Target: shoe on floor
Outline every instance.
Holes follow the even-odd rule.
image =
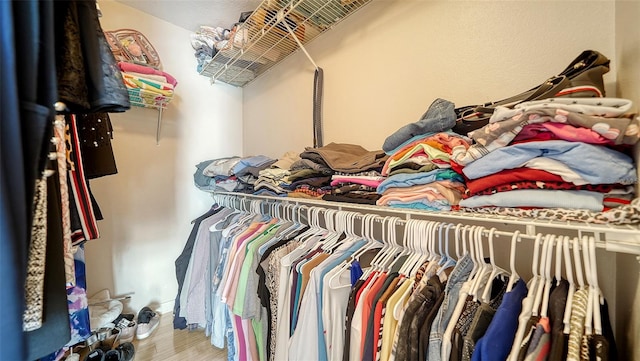
[[[105,353],[104,356],[103,360],[106,361],[121,361],[121,357],[120,352],[114,349],[112,349]]]
[[[146,338],[151,335],[154,330],[158,327],[160,318],[159,314],[153,311],[148,307],[144,307],[138,314],[138,325],[136,331],[136,338],[140,340]]]
[[[114,349],[110,350],[104,354],[103,361],[129,361],[133,360],[134,355],[135,351],[133,344],[128,342],[119,345]]]
[[[104,359],[104,351],[101,349],[96,349],[87,354],[87,355],[84,360],[85,361],[103,361]]]
[[[135,354],[135,350],[134,345],[130,342],[124,342],[117,347],[116,350],[120,352],[121,357],[120,361],[129,361],[133,360]]]
[[[116,329],[120,331],[119,341],[123,343],[128,342],[134,341],[133,340],[136,335],[136,329],[137,323],[133,319],[133,314],[131,319],[126,318],[122,318],[116,325]]]

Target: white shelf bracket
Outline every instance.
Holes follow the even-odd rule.
[[[283,9],[282,9],[278,11],[276,19],[285,26],[287,30],[295,41],[306,56],[316,69],[318,69],[319,68],[306,49],[293,31],[290,27],[285,19]]]
[[[160,134],[161,130],[162,119],[163,111],[163,105],[161,105],[158,109],[157,127],[156,134],[156,145],[159,145]]]

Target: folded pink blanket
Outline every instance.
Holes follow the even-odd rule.
[[[131,63],[123,62],[119,62],[118,64],[121,70],[125,72],[135,72],[145,74],[161,75],[166,77],[168,83],[172,84],[174,87],[177,86],[177,81],[174,77],[167,73],[153,68],[141,65]]]

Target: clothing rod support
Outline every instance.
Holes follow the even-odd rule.
[[[282,9],[278,11],[277,16],[277,20],[282,23],[303,52],[316,69],[318,69],[319,68],[305,48],[296,35],[290,27],[285,20],[283,9]]]

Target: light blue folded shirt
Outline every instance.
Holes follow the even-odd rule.
[[[580,190],[534,190],[525,189],[523,190],[515,190],[488,195],[476,196],[461,200],[459,206],[471,208],[488,206],[511,207],[530,207],[553,208],[578,209],[585,209],[596,212],[601,212],[603,209],[603,203],[604,193]]]
[[[578,142],[571,142],[558,140],[521,143],[497,149],[489,153],[483,157],[469,164],[463,169],[463,173],[470,179],[475,179],[502,171],[502,170],[518,168],[531,159],[539,157],[545,157],[561,162],[578,174],[590,184],[634,184],[637,180],[636,170],[632,159],[623,153],[601,146]]]
[[[464,179],[461,175],[450,169],[436,169],[428,172],[412,173],[401,173],[389,177],[377,187],[377,193],[381,194],[389,188],[396,187],[408,187],[416,185],[421,185],[431,183],[442,180],[450,180],[463,183]]]
[[[233,167],[232,172],[234,174],[240,173],[240,171],[247,167],[259,167],[270,162],[274,162],[275,160],[266,156],[262,155],[258,155],[256,156],[252,156],[243,158],[238,161]]]
[[[451,206],[448,202],[444,201],[433,201],[435,202],[423,201],[418,200],[410,202],[394,201],[388,201],[387,205],[394,208],[399,208],[412,209],[432,211],[451,211]]]

